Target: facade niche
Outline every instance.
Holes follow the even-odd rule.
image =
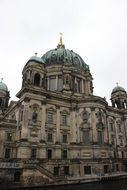
[[[33,104],[32,107],[32,117],[31,115],[32,119],[31,117],[33,123],[36,123],[38,118],[39,106],[38,104]]]
[[[32,116],[32,120],[35,124],[37,121],[38,113],[37,115],[36,111],[33,111]]]

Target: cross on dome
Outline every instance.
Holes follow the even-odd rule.
[[[118,86],[119,84],[117,81],[116,85]]]
[[[61,32],[60,35],[60,40],[57,47],[65,47],[63,43],[63,37],[62,39],[63,34]]]

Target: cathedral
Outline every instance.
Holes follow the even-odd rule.
[[[116,177],[127,176],[127,94],[125,89],[118,85],[111,91],[111,100],[112,106],[109,106],[105,98],[93,95],[93,79],[89,67],[80,56],[72,50],[66,49],[61,36],[59,43],[55,49],[50,50],[40,57],[36,54],[30,58],[24,66],[22,73],[22,85],[21,89],[16,95],[18,101],[10,100],[10,93],[6,84],[1,79],[0,86],[0,185],[25,187],[30,186],[40,186],[54,184],[69,184],[74,183],[96,181],[109,176]]]

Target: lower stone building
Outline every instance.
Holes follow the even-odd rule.
[[[41,58],[36,55],[31,57],[25,65],[22,72],[23,77],[21,90],[17,93],[18,101],[10,101],[8,106],[10,95],[6,85],[1,79],[0,86],[0,185],[7,183],[9,187],[14,185],[21,186],[36,186],[48,184],[75,183],[98,180],[103,176],[121,176],[127,174],[127,95],[125,89],[117,85],[111,92],[111,98],[112,106],[109,106],[105,98],[93,95],[93,79],[89,67],[78,54],[65,48],[61,37],[57,48],[46,52]]]

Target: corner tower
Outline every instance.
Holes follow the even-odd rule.
[[[0,112],[6,109],[7,109],[10,96],[9,97],[9,92],[6,84],[4,82],[3,84],[3,79],[1,79],[0,86]]]
[[[112,90],[111,97],[112,106],[117,108],[120,109],[127,109],[127,95],[125,89],[117,84],[117,86]]]

